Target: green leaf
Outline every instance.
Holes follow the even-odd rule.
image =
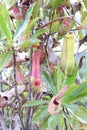
[[[48,74],[44,71],[43,74],[45,80],[48,86],[48,87],[53,94],[55,95],[56,93],[55,87],[53,85]]]
[[[36,31],[32,36],[33,37],[37,37],[41,35],[46,32],[46,29],[40,29]]]
[[[40,130],[49,130],[48,127],[48,117],[40,124],[39,129]]]
[[[27,102],[23,105],[26,106],[30,106],[28,107],[36,106],[48,103],[50,101],[46,100],[34,100]]]
[[[58,83],[58,73],[56,69],[54,69],[52,73],[52,77],[54,85],[55,86],[57,87]]]
[[[53,33],[58,32],[58,31],[60,27],[61,26],[59,22],[56,22],[52,24],[52,30],[51,28],[52,32]],[[57,17],[58,17],[58,16],[57,15]]]
[[[67,77],[65,84],[68,84],[69,85],[74,83],[76,79],[78,71],[78,67],[76,66],[73,72],[73,75],[69,77]]]
[[[58,124],[59,118],[59,114],[55,114],[57,115],[51,115],[48,120],[48,124],[49,130],[54,130],[54,127],[55,129]]]
[[[0,10],[2,13],[6,21],[6,22],[8,25],[10,33],[11,33],[11,23],[10,16],[8,11],[4,5],[0,2]],[[9,34],[11,35],[13,34]]]
[[[79,99],[87,96],[87,82],[85,82],[79,85],[80,86],[74,85],[70,86],[69,88],[62,98],[63,103],[64,102],[68,102],[68,103]]]
[[[77,87],[78,89],[78,85],[72,84],[74,85],[70,85],[70,86],[66,93],[63,95],[62,100],[64,103],[69,102],[68,100],[69,100],[73,97],[69,97],[76,89]]]
[[[35,5],[34,9],[32,15],[33,13],[32,17],[33,15],[33,18],[37,17],[39,12],[39,10],[41,6],[39,6],[38,1]]]
[[[45,29],[39,29],[41,30],[37,30],[35,33],[35,34],[32,35],[29,39],[25,39],[25,40],[22,44],[21,42],[20,48],[23,49],[27,48],[37,43],[40,43],[40,40],[36,38],[41,35],[45,32]],[[26,31],[26,33],[27,33],[27,32]]]
[[[16,29],[15,36],[17,35],[23,24],[23,21],[19,21]]]
[[[50,1],[47,0],[47,3],[46,1],[44,5],[46,8],[50,8],[55,9],[62,4],[64,0],[48,0]]]
[[[29,23],[31,17],[35,4],[34,2],[33,6],[32,4],[27,11],[27,12],[24,23],[23,23],[21,27],[20,25],[20,27],[14,38],[15,39],[17,39],[23,32],[27,27]]]
[[[79,27],[79,28],[83,28],[86,27],[87,29],[87,16],[82,22],[80,26]]]
[[[5,4],[7,8],[8,9],[9,9],[19,1],[17,0],[4,0]]]
[[[47,108],[45,109],[42,111],[42,110],[37,112],[37,114],[36,112],[33,118],[32,121],[35,122],[39,120],[41,120],[45,117],[46,117],[48,113],[48,109]]]
[[[5,64],[6,66],[12,57],[13,52],[11,51],[7,51],[9,52],[5,52],[1,54],[0,55],[0,72],[5,66]]]
[[[64,118],[62,110],[58,115],[59,118],[57,118],[58,120],[58,128],[61,130],[65,130],[66,128],[65,127]],[[66,125],[67,125],[67,124],[66,123]]]
[[[87,123],[87,108],[86,110],[83,106],[75,105],[77,104],[73,104],[71,105],[66,105],[66,106],[70,113],[71,112],[80,122],[84,123]]]
[[[0,28],[3,33],[7,38],[7,39],[11,41],[12,39],[12,37],[11,32],[7,26],[6,21],[6,20],[0,11]]]
[[[40,43],[40,40],[34,37],[32,37],[30,38],[21,44],[19,48],[21,49],[25,49],[30,47],[36,43]]]
[[[83,0],[85,6],[87,9],[87,1],[85,0]]]
[[[29,23],[26,29],[23,33],[25,34],[23,35],[27,34],[30,34],[31,31],[33,26],[35,26],[39,18],[40,17],[37,17],[35,18],[29,22]]]

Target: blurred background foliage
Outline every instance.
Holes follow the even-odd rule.
[[[87,130],[87,66],[87,4],[87,0],[24,0],[1,0],[0,3],[0,129],[3,130],[66,130]],[[60,98],[58,100],[62,104],[56,104],[56,109],[60,109],[59,113],[53,114],[49,112],[50,102],[56,95]],[[69,86],[68,90],[61,95],[61,90],[67,85]],[[36,52],[40,51],[40,53]]]

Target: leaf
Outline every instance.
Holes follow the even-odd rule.
[[[23,32],[27,27],[29,23],[31,17],[35,4],[34,2],[33,6],[32,4],[27,11],[27,12],[24,23],[23,23],[21,27],[20,25],[20,27],[14,38],[15,39],[17,39]]]
[[[61,82],[61,80],[62,76],[61,78],[62,74],[61,76],[62,73],[59,66],[57,68],[53,70],[52,75],[52,79],[54,84],[55,90],[56,88],[56,92],[57,94],[60,88]]]
[[[33,37],[37,37],[41,35],[46,32],[46,29],[40,29],[36,31],[32,36]]]
[[[29,47],[30,47],[36,43],[40,43],[40,40],[34,37],[32,38],[33,37],[30,38],[21,44],[19,48],[24,49],[28,48]]]
[[[55,114],[57,115],[51,115],[48,120],[48,126],[49,130],[55,130],[53,129],[57,127],[55,126],[57,126],[59,122],[58,123],[59,119],[59,114]]]
[[[85,6],[87,9],[87,1],[85,0],[83,0]]]
[[[71,105],[66,105],[66,106],[71,113],[81,122],[83,123],[87,123],[87,111],[83,106],[75,105],[77,104],[73,104]]]
[[[85,28],[83,27],[87,28],[87,16],[82,22],[78,28]]]
[[[5,52],[1,54],[0,55],[0,72],[5,66],[5,64],[6,66],[12,57],[13,52],[11,51],[7,51],[9,52]]]
[[[66,93],[65,94],[62,98],[63,103],[64,102],[68,102],[68,103],[79,99],[87,96],[87,82],[83,82],[83,83],[79,85],[80,86],[74,85],[70,86]]]
[[[39,120],[41,120],[45,117],[47,116],[48,112],[47,108],[45,109],[42,111],[42,110],[37,112],[37,114],[36,112],[33,118],[32,121],[35,122]]]
[[[8,9],[9,9],[19,1],[17,0],[4,0],[5,4],[7,8]]]
[[[48,127],[48,117],[40,124],[39,129],[40,130],[49,130]]]
[[[0,2],[0,9],[2,13],[5,18],[6,22],[8,25],[10,32],[11,32],[11,28],[10,30],[11,27],[10,16],[8,11],[4,5]],[[13,34],[11,34],[11,35],[12,35]]]
[[[44,7],[49,8],[51,8],[55,10],[56,8],[62,4],[64,0],[59,0],[61,1],[57,0],[48,0],[50,1],[47,0],[44,5]]]
[[[31,32],[33,26],[35,26],[39,18],[40,17],[37,17],[35,18],[29,22],[29,23],[26,29],[23,33],[26,34]]]
[[[55,9],[62,4],[64,0],[59,1],[57,0],[51,0],[51,5],[53,9]]]
[[[52,24],[52,30],[51,28],[52,32],[53,33],[58,32],[58,31],[60,27],[61,26],[59,22],[56,22]],[[58,17],[58,16],[57,15],[57,17]]]
[[[50,101],[46,100],[32,100],[30,101],[25,103],[24,106],[28,106],[33,107],[31,106],[36,106],[48,103]]]
[[[56,93],[56,91],[52,83],[48,74],[44,71],[43,74],[45,80],[51,92],[55,95]]]
[[[37,18],[39,10],[41,6],[40,6],[38,2],[35,4],[35,5],[34,9],[32,14],[34,15],[32,15],[34,19],[36,16]]]
[[[17,35],[19,31],[23,24],[23,21],[19,21],[16,29],[15,36]]]
[[[73,72],[73,75],[69,77],[67,77],[65,84],[69,84],[67,85],[72,84],[75,82],[77,75],[78,71],[78,67],[76,66]]]
[[[12,40],[12,36],[10,31],[8,27],[7,28],[6,20],[0,11],[0,28],[1,30],[7,38],[7,39],[11,41]]]
[[[62,111],[60,111],[62,112],[58,114],[59,118],[58,123],[58,128],[61,130],[65,130],[66,128],[65,129],[64,117]],[[67,125],[67,124],[66,123],[66,125]]]
[[[58,74],[57,70],[54,69],[52,73],[52,77],[54,85],[54,87],[55,85],[57,90],[58,80]]]

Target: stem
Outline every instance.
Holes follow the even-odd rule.
[[[56,126],[56,130],[59,130],[58,125]]]
[[[73,17],[75,16],[72,16],[72,19],[77,23],[79,27],[76,28],[69,31],[74,31],[83,29],[87,29],[87,27],[80,27],[80,23]],[[68,11],[66,7],[64,7],[65,10],[68,15],[71,16],[70,12]]]
[[[53,18],[54,16],[54,12],[53,11],[51,15],[53,15],[49,17],[52,17],[52,20],[49,22],[47,23],[50,23],[50,27],[49,32],[47,39],[46,46],[47,48],[49,38],[51,33],[52,24],[54,22]],[[52,76],[50,68],[50,65],[47,57],[47,63],[49,74],[51,81],[53,84]],[[45,49],[47,54],[48,54],[47,50]],[[47,24],[46,22],[45,26]],[[56,20],[56,19],[55,18],[55,20]],[[44,25],[43,24],[43,26],[44,26]],[[52,22],[52,21],[53,21],[53,22]]]
[[[68,130],[66,120],[66,118],[64,118],[65,128],[65,130]]]
[[[31,124],[30,126],[29,121],[30,115],[29,117],[30,113],[30,107],[26,107],[26,113],[25,126],[25,130],[28,130],[28,128],[31,128]],[[31,87],[29,85],[28,94],[28,101],[32,100],[31,99]]]
[[[45,27],[49,25],[50,24],[55,23],[53,22],[58,22],[60,20],[68,18],[71,18],[73,16],[64,16],[62,17],[61,17],[54,19],[50,21],[38,28],[36,29],[40,29]]]
[[[25,130],[31,130],[32,124],[32,118],[34,110],[34,108],[32,107],[26,107],[26,119],[25,126]],[[29,92],[28,101],[30,101],[33,97],[33,93],[31,89],[31,87],[29,87]]]
[[[0,82],[0,90],[2,93],[2,82]],[[0,81],[2,81],[2,73],[0,71]]]
[[[0,82],[0,91],[1,93],[3,89],[2,88],[2,82]],[[0,108],[0,110],[4,116],[4,109],[2,108]],[[0,72],[0,80],[2,80],[2,72]]]
[[[71,130],[74,130],[74,127],[73,129],[70,123],[70,126]]]
[[[32,68],[32,60],[33,48],[31,48],[30,51],[30,74],[31,76]]]
[[[63,112],[69,116],[71,115],[69,113],[66,107],[65,109],[63,106]],[[72,126],[71,124],[69,125],[71,130],[75,130]]]
[[[68,11],[66,7],[64,7],[65,10],[68,15],[71,16],[70,12]],[[73,15],[72,19],[79,25],[81,25],[77,22],[79,21],[76,21],[76,20]]]
[[[31,128],[32,121],[32,117],[30,117],[31,109],[31,107],[26,107],[26,113],[25,126],[25,130],[29,130],[28,129],[30,130]],[[28,89],[28,101],[32,100],[31,99],[31,92],[32,94],[31,84],[30,75],[29,78],[29,84],[30,82]],[[32,60],[33,48],[31,48],[30,51],[30,74],[31,76],[32,68]],[[33,35],[34,31],[34,27],[33,25],[31,32],[31,37]]]
[[[7,128],[5,120],[2,112],[0,112],[0,122],[2,130],[8,130],[8,128]]]
[[[23,130],[25,130],[24,125],[22,120],[21,111],[21,106],[20,99],[18,94],[17,87],[16,74],[16,56],[14,48],[13,49],[13,53],[14,65],[14,84],[16,97],[18,101],[19,104],[18,111],[19,116]]]
[[[69,31],[75,31],[85,29],[87,29],[87,27],[79,27],[79,26],[76,28]]]
[[[30,107],[26,107],[26,113],[25,126],[25,130],[31,129],[31,123],[32,119],[31,118],[33,117],[30,117],[31,113],[30,115],[31,111],[31,108]],[[31,99],[31,92],[32,94],[31,86],[30,77],[29,80],[29,84],[30,82],[28,89],[28,101],[32,100]],[[32,59],[33,49],[31,49],[30,52],[30,74],[31,76],[32,66]]]

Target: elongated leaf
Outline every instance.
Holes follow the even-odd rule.
[[[33,26],[36,25],[37,22],[39,17],[36,17],[36,18],[30,21],[24,33],[24,35],[31,32]]]
[[[49,76],[44,70],[43,75],[45,80],[48,86],[48,87],[53,94],[55,95],[56,93],[55,87],[53,86]]]
[[[87,16],[82,22],[80,26],[79,27],[79,28],[83,28],[86,27],[87,29]]]
[[[50,116],[48,120],[48,124],[49,130],[55,130],[53,129],[57,127],[55,126],[57,126],[59,122],[58,123],[59,119],[59,114],[54,115]]]
[[[48,127],[48,116],[40,125],[39,130],[49,130]]]
[[[32,36],[33,37],[37,37],[41,35],[46,32],[46,29],[40,29],[36,31]]]
[[[1,30],[8,40],[12,40],[12,37],[11,32],[10,32],[8,27],[7,26],[6,21],[4,17],[0,11],[0,28]]]
[[[41,6],[38,4],[41,2],[37,2],[35,6],[32,14],[34,15],[32,15],[34,19],[36,16],[37,18],[39,10]]]
[[[65,84],[73,84],[75,81],[77,76],[78,70],[78,68],[76,66],[73,72],[75,74],[71,75],[73,76],[67,77]]]
[[[70,105],[66,105],[68,109],[79,121],[83,123],[87,123],[87,111],[83,106],[75,105],[77,104],[74,104]]]
[[[21,35],[28,25],[32,14],[33,8],[34,10],[35,3],[32,5],[31,5],[27,11],[27,12],[24,23],[22,25],[19,29],[18,33],[15,35],[14,39],[16,39]]]
[[[59,22],[56,22],[52,24],[52,33],[58,32],[58,31],[60,27],[61,26]],[[57,15],[57,17],[58,17],[58,16]]]
[[[24,106],[31,106],[29,107],[33,106],[36,106],[48,103],[50,101],[46,100],[33,100],[31,101],[30,101],[24,104]]]
[[[2,13],[5,18],[7,25],[8,23],[9,30],[11,30],[10,28],[11,28],[10,16],[8,11],[4,5],[0,2],[0,9]],[[11,32],[12,31],[10,31],[10,32]],[[12,35],[12,34],[11,33],[11,35]]]
[[[23,24],[23,21],[19,21],[16,29],[15,36],[17,35],[19,31]]]
[[[65,130],[66,128],[65,127],[67,126],[65,126],[63,114],[62,113],[58,115],[59,117],[58,124],[58,128],[61,130]]]
[[[48,112],[47,108],[45,109],[42,111],[42,110],[37,112],[36,114],[35,112],[35,115],[32,120],[33,121],[35,122],[42,119],[47,116]]]
[[[33,37],[32,39],[32,37],[30,38],[21,44],[20,47],[22,49],[28,48],[32,46],[32,45],[36,43],[40,43],[40,40],[36,38]]]
[[[85,82],[83,83],[78,86],[74,85],[68,89],[64,96],[63,96],[62,100],[65,102],[71,102],[76,100],[87,96],[87,82]]]
[[[7,8],[8,9],[9,9],[19,1],[17,0],[4,0],[5,4]]]
[[[1,54],[0,55],[0,72],[10,60],[12,57],[12,53],[14,52],[10,51],[7,51],[9,52],[5,52]]]
[[[20,47],[22,49],[26,49],[24,48],[29,47],[33,45],[33,44],[40,43],[40,40],[36,38],[38,38],[38,36],[39,36],[45,32],[45,29],[41,29],[37,31],[36,30],[35,34],[33,34],[30,38],[25,40],[26,41],[22,43]]]
[[[47,0],[47,3],[46,1],[44,6],[47,8],[50,8],[55,9],[62,4],[64,0],[59,0],[61,1],[57,0],[48,0],[50,1]]]
[[[87,1],[85,0],[83,0],[85,6],[87,9]]]
[[[57,90],[58,80],[58,74],[57,70],[53,70],[52,75],[53,82],[56,87],[56,91]]]

